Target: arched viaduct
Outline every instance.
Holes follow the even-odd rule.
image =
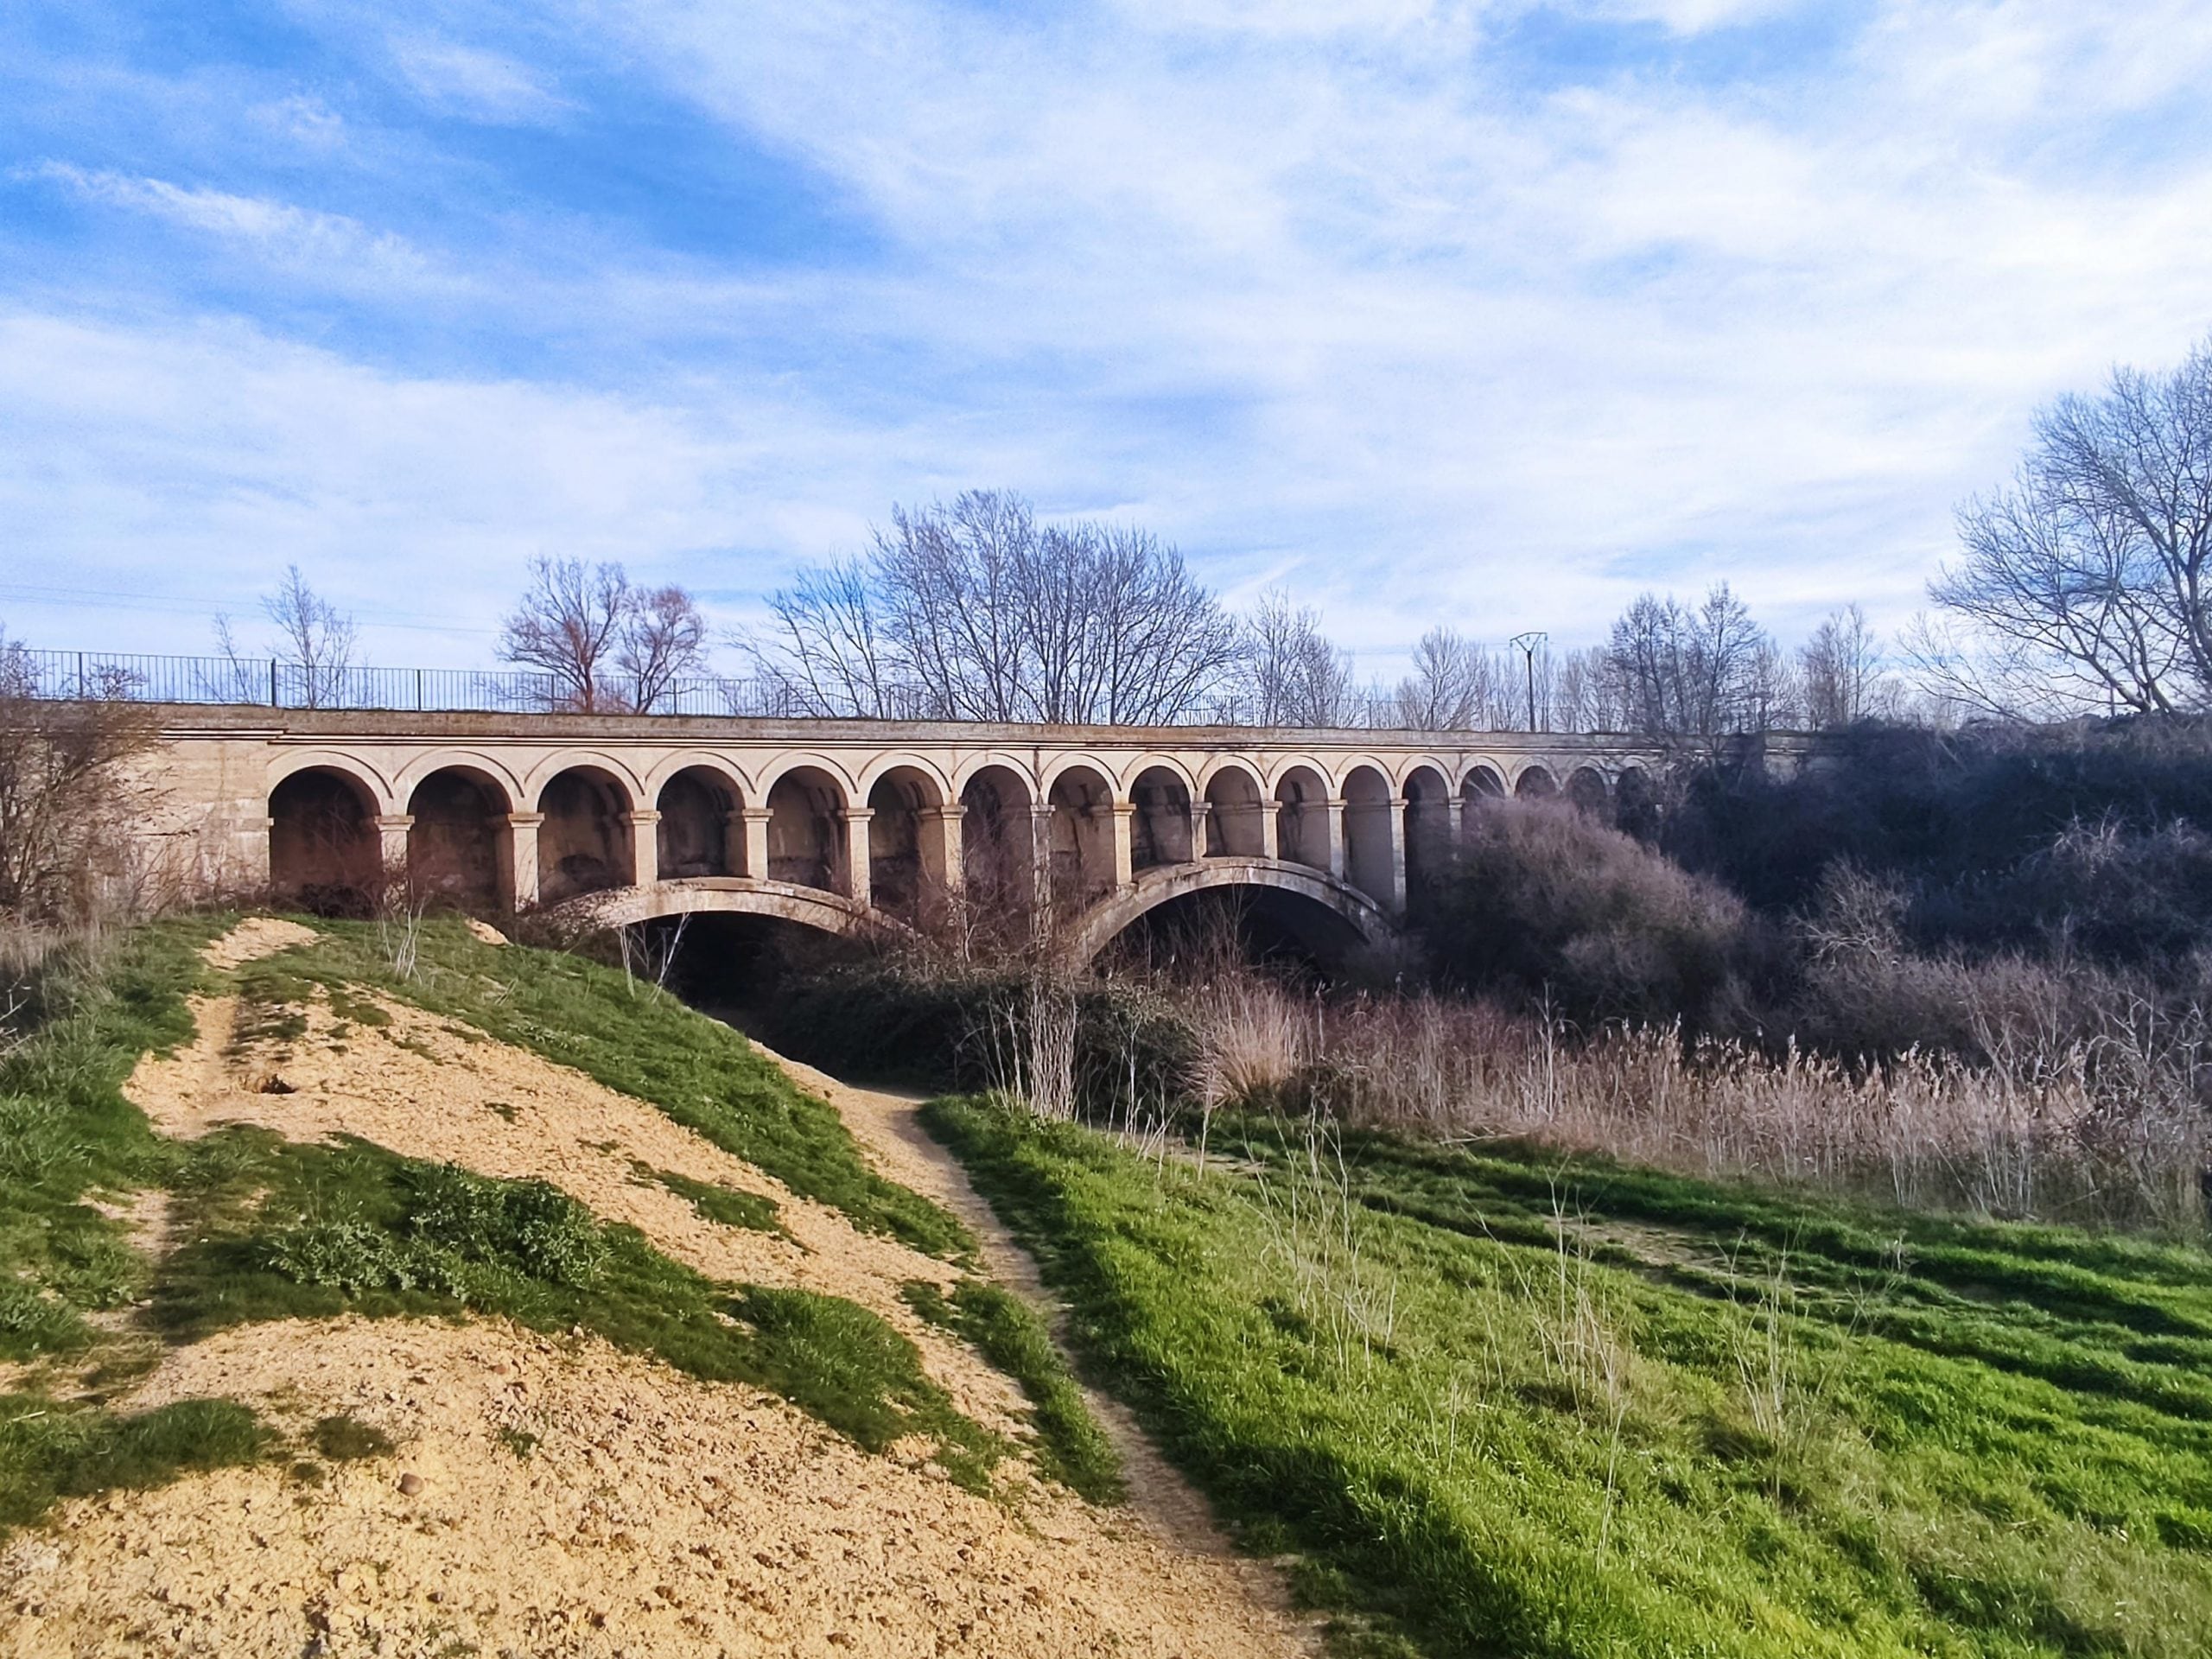
[[[414,892],[481,912],[543,910],[610,925],[695,911],[761,913],[833,931],[912,920],[934,893],[1030,918],[1084,958],[1147,909],[1189,893],[1230,887],[1269,892],[1370,940],[1387,937],[1485,799],[1563,794],[1599,811],[1631,805],[1648,791],[1661,752],[1632,740],[1570,735],[1359,731],[1004,727],[943,723],[566,715],[407,715],[172,707],[162,709],[149,831],[183,882],[298,899],[402,877]]]

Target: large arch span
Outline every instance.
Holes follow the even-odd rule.
[[[1057,945],[1055,953],[1069,966],[1086,965],[1116,937],[1149,912],[1176,899],[1205,892],[1243,888],[1288,893],[1321,908],[1363,943],[1379,945],[1395,936],[1389,918],[1379,903],[1347,882],[1299,863],[1262,858],[1216,857],[1142,871],[1128,887],[1094,901],[1077,914]],[[874,930],[906,931],[908,923],[885,909],[816,887],[774,880],[701,876],[610,889],[573,898],[538,912],[557,934],[575,937],[595,931],[696,912],[768,916],[839,936]]]
[[[1382,906],[1349,882],[1300,863],[1265,857],[1216,857],[1143,871],[1129,887],[1089,906],[1075,920],[1056,947],[1063,961],[1074,965],[1086,964],[1116,937],[1146,914],[1176,899],[1206,892],[1242,888],[1290,894],[1319,907],[1366,944],[1382,944],[1394,937],[1394,928]]]
[[[771,917],[839,936],[875,928],[902,930],[906,925],[891,914],[835,892],[786,881],[719,877],[692,877],[609,889],[577,897],[542,910],[537,915],[558,935],[575,937],[597,930],[695,913],[721,913]]]

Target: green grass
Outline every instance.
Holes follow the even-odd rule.
[[[713,1183],[697,1180],[676,1172],[656,1169],[640,1160],[632,1160],[633,1177],[641,1183],[656,1183],[690,1203],[699,1216],[719,1224],[741,1229],[788,1236],[782,1226],[779,1207],[772,1198]]]
[[[101,1194],[118,1196],[160,1181],[171,1164],[171,1150],[120,1091],[141,1053],[190,1040],[193,1027],[182,997],[200,976],[197,947],[221,929],[222,918],[196,918],[138,930],[86,956],[71,952],[48,965],[34,984],[33,1024],[22,1046],[0,1062],[0,1360],[79,1351],[92,1340],[83,1313],[126,1305],[143,1291],[146,1264],[118,1223],[99,1213],[86,1199]]]
[[[1127,1495],[1119,1455],[1096,1422],[1042,1319],[1020,1298],[988,1281],[967,1277],[957,1283],[950,1300],[931,1281],[913,1280],[902,1287],[902,1296],[922,1317],[968,1339],[988,1363],[1017,1382],[1032,1404],[1032,1421],[1040,1440],[1039,1461],[1044,1471],[1095,1503],[1119,1503]]]
[[[257,1461],[274,1449],[274,1439],[250,1408],[227,1399],[187,1399],[132,1417],[31,1394],[0,1395],[0,1534],[38,1521],[57,1500],[118,1489],[154,1487],[190,1472]]]
[[[299,1145],[254,1128],[222,1130],[192,1146],[177,1179],[176,1231],[191,1241],[168,1256],[154,1284],[153,1319],[172,1340],[191,1341],[235,1324],[353,1313],[454,1318],[467,1312],[500,1315],[546,1334],[585,1330],[707,1382],[743,1382],[777,1393],[871,1452],[916,1435],[935,1444],[938,1461],[969,1489],[983,1491],[1005,1442],[963,1415],[924,1371],[914,1345],[873,1313],[841,1299],[804,1291],[720,1284],[659,1253],[633,1228],[603,1224],[545,1182],[502,1180],[404,1158],[360,1140]]]
[[[1347,1646],[1440,1656],[2192,1656],[2212,1650],[2212,1263],[2197,1249],[2061,1230],[1928,1220],[1496,1146],[1478,1152],[1347,1135],[1339,1148],[1280,1123],[1217,1122],[1212,1170],[1142,1162],[1103,1137],[971,1103],[940,1102],[927,1116],[1072,1301],[1077,1344],[1258,1550],[1295,1552],[1304,1592],[1343,1614]]]
[[[342,995],[350,984],[365,984],[577,1069],[612,1089],[652,1103],[714,1144],[774,1176],[792,1191],[840,1210],[861,1229],[888,1234],[944,1260],[972,1260],[975,1241],[956,1216],[870,1169],[834,1108],[798,1089],[780,1069],[753,1051],[741,1034],[700,1015],[666,994],[582,957],[523,947],[485,945],[457,921],[436,921],[422,929],[417,974],[404,982],[395,977],[371,924],[318,923],[326,938],[240,969],[239,989],[249,1003],[278,1009],[299,1002],[311,981]]]

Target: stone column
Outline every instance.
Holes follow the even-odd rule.
[[[963,805],[955,804],[919,808],[917,817],[924,879],[949,893],[964,886]]]
[[[503,907],[513,912],[536,906],[539,892],[539,857],[538,832],[546,815],[537,812],[515,812],[505,815],[506,833],[501,849],[499,896]]]
[[[864,906],[871,902],[871,868],[869,839],[869,826],[874,815],[872,808],[839,809],[836,816],[842,829],[839,865],[836,876],[841,892]]]
[[[1133,821],[1137,810],[1134,802],[1113,802],[1106,810],[1110,842],[1112,885],[1115,892],[1126,891],[1134,885],[1133,853]]]
[[[379,839],[379,872],[385,889],[396,887],[404,893],[409,881],[408,835],[415,821],[411,814],[380,815],[373,820]]]
[[[1394,914],[1404,914],[1407,898],[1407,811],[1408,803],[1405,798],[1393,797],[1382,815],[1387,827],[1390,859],[1389,892],[1384,902]]]
[[[1033,936],[1041,939],[1049,932],[1053,897],[1051,865],[1053,809],[1047,801],[1034,802],[1027,808],[1027,854],[1029,861],[1032,925]],[[1008,817],[1007,833],[1016,842],[1015,851],[1020,853],[1021,821],[1019,809]]]
[[[1274,804],[1262,799],[1255,809],[1258,813],[1261,831],[1262,855],[1271,860],[1280,859],[1279,815]]]
[[[632,884],[639,887],[653,885],[658,880],[658,826],[662,816],[658,810],[640,809],[621,814],[622,821],[630,828],[632,861]]]
[[[1195,861],[1203,861],[1209,855],[1210,824],[1213,811],[1212,804],[1202,798],[1195,798],[1191,802],[1190,817],[1191,858]]]
[[[723,830],[722,867],[728,875],[736,876],[745,874],[747,869],[746,849],[745,815],[743,809],[728,810],[722,815]]]
[[[1329,874],[1341,880],[1346,876],[1346,842],[1344,830],[1345,802],[1337,798],[1317,803],[1308,803],[1300,807],[1301,815],[1316,804],[1322,810],[1325,857],[1325,868]]]
[[[760,881],[770,878],[769,830],[772,811],[765,807],[746,807],[734,816],[741,821],[742,855],[741,873],[750,879]]]
[[[1465,801],[1459,794],[1453,794],[1447,798],[1446,804],[1446,845],[1443,850],[1447,858],[1455,855],[1462,842],[1465,831]]]

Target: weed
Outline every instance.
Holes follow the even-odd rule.
[[[976,1103],[933,1102],[925,1114],[1071,1301],[1079,1346],[1255,1549],[1300,1553],[1302,1588],[1347,1617],[1347,1643],[1566,1659],[1688,1652],[1729,1659],[1929,1653],[2178,1658],[2212,1649],[2212,1281],[2197,1250],[2057,1229],[1929,1218],[1502,1144],[1445,1148],[1347,1130],[1332,1151],[1302,1123],[1225,1116],[1214,1130],[1224,1162],[1141,1159],[1099,1133]]]
[[[870,1169],[832,1107],[800,1090],[739,1033],[697,1014],[663,991],[583,958],[518,946],[491,947],[474,938],[458,919],[423,920],[413,934],[413,973],[400,976],[378,949],[372,924],[330,923],[320,940],[270,959],[282,971],[327,985],[366,984],[583,1071],[607,1087],[651,1103],[724,1150],[765,1170],[794,1192],[837,1208],[864,1230],[890,1234],[930,1253],[953,1260],[971,1256],[975,1243],[957,1217]]]
[[[1041,1319],[1021,1298],[987,1281],[963,1277],[949,1300],[931,1281],[911,1281],[902,1287],[901,1296],[923,1319],[964,1337],[988,1362],[1018,1382],[1029,1400],[1039,1442],[1039,1460],[1045,1471],[1094,1503],[1120,1503],[1127,1495],[1118,1453],[1092,1416],[1065,1360]]]
[[[117,1489],[158,1486],[187,1473],[257,1461],[272,1447],[272,1436],[249,1408],[223,1398],[180,1401],[135,1416],[118,1416],[99,1408],[55,1401],[35,1394],[0,1395],[0,1533],[35,1522],[58,1500]]]
[[[779,1207],[772,1198],[717,1184],[700,1181],[671,1171],[658,1170],[639,1160],[632,1160],[632,1177],[640,1183],[656,1183],[690,1203],[698,1215],[718,1224],[789,1236],[782,1226]]]

